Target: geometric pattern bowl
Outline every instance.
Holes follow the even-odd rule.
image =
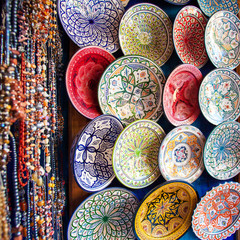
[[[108,239],[117,240],[121,239],[128,240],[133,240],[135,239],[132,226],[132,221],[136,210],[138,206],[138,200],[133,193],[123,188],[108,188],[92,195],[81,203],[75,211],[72,216],[68,226],[68,240],[103,240]]]
[[[206,194],[197,205],[192,218],[192,226],[193,230],[197,237],[203,240],[207,240],[211,239],[218,240],[224,239],[230,236],[236,232],[240,227],[240,184],[236,182],[227,182],[216,187],[214,187],[208,192]]]
[[[119,37],[120,45],[124,55],[139,55],[147,57],[161,66],[169,59],[171,55],[173,50],[172,29],[172,23],[170,19],[166,13],[160,8],[152,4],[146,3],[140,3],[142,4],[137,4],[127,10],[122,19],[120,23],[119,30]]]
[[[233,121],[224,122],[216,127],[214,129],[211,133],[207,139],[205,146],[204,153],[204,161],[205,167],[209,174],[213,177],[220,180],[226,180],[232,178],[237,175],[240,171],[240,123]]]
[[[239,117],[240,113],[240,77],[235,71],[227,69],[219,68],[215,69],[205,76],[200,86],[199,93],[199,102],[200,108],[204,116],[207,120],[213,124],[217,125],[225,121],[230,121],[235,120]]]
[[[99,46],[112,53],[118,50],[119,48],[118,34],[119,24],[125,10],[120,0],[74,0],[76,1],[68,0],[59,0],[58,5],[58,11],[61,22],[64,29],[73,42],[80,47],[91,46]]]

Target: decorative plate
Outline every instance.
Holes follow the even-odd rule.
[[[226,10],[235,13],[233,14],[237,14],[239,11],[238,1],[236,0],[222,0],[218,1],[208,0],[198,0],[198,3],[201,9],[204,13],[206,15],[209,17],[210,17],[215,13],[222,10]]]
[[[215,69],[208,74],[204,79],[201,84],[199,91],[199,100],[200,108],[203,114],[207,120],[213,124],[217,125],[224,121],[235,120],[239,117],[240,113],[240,104],[239,106],[240,98],[239,94],[240,90],[240,77],[235,71],[226,69]]]
[[[193,230],[198,238],[205,240],[212,239],[219,240],[227,238],[238,230],[240,226],[240,184],[236,182],[227,182],[216,187],[214,187],[205,195],[197,205],[192,220],[192,224]]]
[[[75,42],[79,47],[90,46],[97,46],[102,47],[108,51],[112,53],[119,49],[118,33],[120,21],[125,11],[123,6],[120,0],[59,0],[58,5],[58,9],[59,17],[64,28],[66,32],[73,42]]]
[[[159,166],[162,176],[167,180],[173,180],[178,179],[187,181],[191,183],[195,181],[202,173],[204,169],[203,158],[203,151],[205,143],[205,138],[201,131],[197,128],[192,126],[187,125],[175,128],[167,134],[162,143],[159,153]]]
[[[101,191],[92,195],[79,205],[72,216],[68,226],[68,240],[79,240],[77,239],[85,240],[98,240],[109,239],[116,240],[120,239],[129,240],[135,239],[132,226],[132,221],[136,210],[138,206],[138,200],[133,193],[126,189],[120,188],[110,188]]]
[[[78,142],[79,136],[81,135],[82,131],[83,130],[79,131],[75,137],[74,138],[71,146],[70,153],[70,163],[71,167],[73,167],[74,155],[75,155],[76,147],[76,146]]]
[[[115,60],[114,56],[102,48],[98,47],[86,47],[79,50],[71,59],[68,65],[66,76],[66,86],[69,97],[74,107],[83,115],[88,118],[92,119],[102,114],[99,105],[97,97],[98,97],[97,92],[98,85],[102,74],[109,64]]]
[[[128,4],[130,2],[128,1],[130,0],[121,0],[122,3],[125,8]]]
[[[98,99],[102,112],[106,114],[111,114],[117,116],[123,123],[128,124],[139,119],[150,119],[156,121],[160,118],[163,112],[162,105],[162,89],[165,82],[165,77],[161,69],[152,61],[144,57],[138,56],[123,56],[112,63],[104,72],[100,80],[98,94]]]
[[[150,59],[156,63],[160,66],[164,64],[170,57],[173,51],[172,28],[172,23],[170,19],[166,13],[160,8],[152,4],[146,3],[140,3],[142,4],[137,4],[128,9],[124,15],[120,23],[119,30],[119,37],[120,45],[124,55],[139,55],[144,56]]]
[[[187,230],[191,225],[191,220],[193,212],[196,206],[198,200],[198,196],[196,192],[193,187],[189,184],[185,182],[179,181],[169,181],[157,187],[146,196],[140,205],[136,213],[134,220],[134,228],[135,234],[138,239],[145,240],[171,240],[180,238]]]
[[[184,5],[188,4],[191,0],[165,0],[165,1],[175,5]]]
[[[173,29],[173,33],[174,45],[177,53],[179,57],[183,63],[188,63],[200,68],[204,66],[208,60],[208,58],[205,47],[204,42],[204,33],[207,22],[207,19],[201,11],[200,9],[194,6],[186,6],[180,10],[175,19]]]
[[[143,188],[153,183],[160,175],[160,171],[158,165],[158,154],[161,142],[165,136],[164,130],[156,123],[150,120],[139,120],[134,122],[129,125],[122,131],[117,140],[114,146],[113,155],[113,168],[116,176],[121,183],[126,186],[130,188],[136,189]]]
[[[101,190],[109,185],[115,177],[112,166],[112,157],[113,147],[118,136],[123,129],[121,122],[115,117],[110,115],[100,115],[100,116],[91,121],[83,130],[78,139],[75,150],[73,166],[73,171],[76,181],[80,187],[87,191],[97,191]]]
[[[200,110],[198,100],[198,93],[199,87],[203,78],[202,74],[198,68],[190,64],[182,64],[172,71],[168,78],[164,89],[163,96],[163,105],[166,116],[171,123],[176,126],[188,124],[192,124],[196,120],[200,113]]]
[[[207,53],[212,63],[218,68],[223,68],[234,69],[239,65],[240,61],[240,21],[238,17],[234,14],[230,12],[226,11],[219,11],[214,14],[209,20],[206,27],[205,32],[205,44]]]
[[[239,153],[240,145],[240,123],[233,121],[228,122],[224,122],[216,127],[211,133],[207,139],[204,151],[204,162],[206,169],[210,175],[217,179],[224,180],[230,179],[237,175],[240,171],[240,151]]]

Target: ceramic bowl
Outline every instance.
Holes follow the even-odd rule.
[[[150,59],[155,62],[160,66],[164,64],[170,57],[172,53],[173,49],[172,30],[172,23],[170,19],[166,13],[161,9],[157,6],[147,3],[140,3],[142,4],[137,4],[128,9],[124,15],[120,23],[119,30],[119,35],[120,45],[124,55],[139,55],[144,56]]]
[[[208,57],[206,51],[204,43],[204,33],[207,22],[207,18],[204,15],[200,9],[194,6],[186,6],[179,11],[175,19],[173,27],[173,36],[175,49],[179,57],[183,63],[191,64],[199,68],[203,67],[206,63],[208,61]]]
[[[119,58],[110,65],[105,71],[100,79],[98,93],[98,99],[100,107],[103,113],[113,115],[119,118],[126,125],[138,119],[150,119],[156,121],[160,118],[163,112],[162,105],[162,93],[163,85],[165,81],[165,77],[161,69],[152,61],[144,57],[131,55],[132,56],[126,56]]]
[[[135,239],[132,226],[133,217],[138,206],[138,200],[133,193],[126,189],[120,188],[110,188],[101,191],[92,195],[81,203],[75,211],[72,216],[69,223],[68,228],[68,240],[85,239],[91,240],[98,239],[109,239],[116,240],[120,239],[133,240]]]
[[[173,70],[169,76],[165,85],[163,95],[163,105],[165,114],[167,118],[172,124],[176,126],[188,124],[192,124],[196,120],[200,113],[200,110],[198,100],[198,93],[199,87],[203,78],[202,74],[198,68],[190,64],[182,64]]]
[[[165,0],[165,1],[175,5],[184,5],[188,4],[191,0]]]
[[[115,57],[104,49],[99,47],[84,47],[75,53],[69,62],[66,74],[66,86],[68,95],[73,105],[81,114],[90,119],[92,119],[102,114],[99,105],[98,100],[98,96],[97,92],[99,81],[104,71],[110,63],[114,61]]]
[[[102,47],[106,50],[112,53],[119,49],[118,33],[120,21],[125,11],[123,6],[120,0],[107,0],[103,1],[99,0],[78,0],[74,1],[70,0],[58,0],[58,14],[63,27],[66,32],[73,42],[80,47],[91,46],[97,46]]]
[[[122,123],[115,117],[110,115],[101,115],[90,122],[87,125],[83,130],[78,138],[75,148],[73,164],[73,172],[76,181],[80,187],[86,191],[92,192],[101,190],[108,186],[111,183],[115,176],[113,171],[112,162],[112,157],[113,149],[116,139],[123,129]]]
[[[228,121],[235,120],[239,117],[240,113],[240,98],[239,94],[240,90],[240,77],[235,71],[227,69],[219,68],[220,69],[215,69],[205,76],[201,84],[199,91],[199,102],[200,108],[204,116],[207,120],[213,124],[218,125],[224,121]]]
[[[137,239],[144,240],[160,240],[179,239],[188,229],[191,225],[191,221],[192,215],[198,201],[198,196],[196,192],[193,187],[189,184],[185,182],[179,181],[168,181],[159,186],[158,186],[145,196],[145,197],[137,210],[134,220],[134,231]]]
[[[204,151],[204,161],[205,167],[209,174],[213,177],[220,180],[225,180],[230,179],[237,175],[240,171],[240,151],[239,153],[240,145],[240,123],[233,121],[224,122],[216,127],[214,129],[211,133],[207,139]]]
[[[162,176],[167,180],[173,180],[177,179],[186,181],[191,183],[195,181],[202,173],[204,169],[203,158],[203,151],[205,143],[205,138],[201,131],[197,128],[193,126],[186,125],[175,128],[167,134],[162,143],[160,148],[158,162],[159,160],[159,166]]]
[[[209,17],[210,17],[215,13],[222,10],[226,10],[235,13],[233,14],[237,14],[239,11],[238,1],[236,0],[222,0],[218,1],[206,0],[198,0],[198,3],[201,9],[204,13],[206,15]]]
[[[160,145],[165,135],[164,130],[156,123],[152,121],[148,120],[139,120],[130,124],[122,131],[117,140],[114,146],[113,155],[113,168],[116,176],[119,181],[124,185],[130,188],[137,189],[143,188],[153,183],[160,175],[160,171],[158,165],[158,154]]]
[[[208,192],[206,194],[197,205],[192,218],[192,227],[194,232],[199,239],[206,240],[212,239],[217,240],[225,239],[235,233],[235,232],[240,226],[240,184],[236,182],[227,182],[225,183],[213,188]]]
[[[217,68],[222,68],[235,69],[239,65],[240,61],[240,21],[238,17],[234,14],[230,12],[226,11],[219,11],[214,14],[209,20],[206,27],[205,32],[205,44],[207,53],[211,61],[215,66]]]

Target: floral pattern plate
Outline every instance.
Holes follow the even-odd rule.
[[[79,240],[77,239],[86,240],[101,240],[108,239],[117,240],[121,239],[128,240],[133,240],[135,239],[132,226],[132,221],[136,210],[138,206],[138,200],[133,193],[126,189],[120,188],[110,188],[101,191],[92,195],[80,204],[72,216],[68,226],[68,240]]]
[[[139,55],[144,56],[150,59],[155,62],[161,67],[170,57],[174,48],[173,46],[172,33],[172,23],[170,19],[166,13],[161,9],[157,6],[147,3],[140,3],[142,4],[137,4],[128,9],[124,15],[120,23],[119,30],[119,37],[120,45],[124,55]]]
[[[240,184],[236,182],[227,182],[225,183],[213,188],[208,192],[206,194],[197,205],[192,220],[192,224],[193,230],[198,238],[203,240],[207,240],[211,239],[218,240],[224,239],[232,235],[236,230],[240,228]]]
[[[106,187],[111,183],[115,176],[113,171],[112,162],[112,158],[113,148],[116,140],[118,136],[123,129],[122,123],[115,117],[110,115],[100,115],[100,116],[91,121],[83,130],[78,138],[78,140],[75,149],[73,165],[73,171],[76,181],[80,187],[86,191],[90,191],[90,192],[102,190]]]
[[[206,63],[208,61],[208,57],[206,51],[204,43],[204,33],[207,22],[207,19],[201,11],[200,9],[194,6],[186,6],[180,10],[175,19],[173,29],[173,33],[174,45],[177,53],[182,62],[185,63],[191,64],[199,68],[203,67]]]
[[[98,100],[103,113],[113,115],[119,118],[125,125],[139,119],[150,119],[156,121],[160,118],[163,112],[162,105],[162,93],[163,85],[165,82],[165,77],[161,69],[152,61],[144,57],[131,55],[133,56],[126,56],[119,58],[110,65],[103,74],[100,80],[98,92]]]
[[[223,68],[234,69],[239,65],[240,61],[240,21],[238,17],[234,14],[230,12],[226,11],[219,11],[214,14],[209,20],[206,27],[205,32],[205,44],[207,53],[212,63],[218,68]]]
[[[60,19],[64,29],[73,42],[75,42],[79,47],[92,46],[99,46],[112,53],[119,49],[119,43],[118,36],[119,24],[125,10],[120,0],[58,0],[58,11]]]
[[[209,17],[210,17],[215,13],[222,10],[226,10],[235,13],[233,14],[237,14],[239,11],[238,1],[236,0],[222,0],[218,1],[210,0],[198,0],[198,3],[201,9],[204,13],[206,15]]]
[[[143,188],[153,183],[160,175],[160,171],[158,165],[158,154],[161,143],[165,135],[164,130],[156,123],[150,120],[139,120],[130,124],[122,131],[117,140],[114,146],[113,155],[113,168],[116,176],[121,183],[126,186],[130,188],[136,189]]]
[[[159,155],[159,166],[162,176],[167,180],[173,180],[178,179],[186,181],[191,183],[195,181],[202,173],[204,169],[203,158],[203,151],[205,143],[205,138],[201,131],[197,128],[193,126],[186,125],[175,128],[167,134],[162,143],[160,148]]]
[[[239,153],[240,145],[240,123],[233,121],[228,122],[224,122],[216,127],[214,129],[211,133],[207,139],[204,151],[204,161],[205,167],[209,174],[213,177],[220,180],[226,180],[232,178],[237,175],[240,171],[240,151]]]
[[[182,64],[172,71],[168,78],[164,89],[163,96],[163,105],[166,116],[171,123],[176,126],[188,124],[192,124],[196,120],[200,113],[200,110],[198,100],[198,93],[199,87],[203,79],[202,74],[198,68],[192,65],[188,64]]]
[[[199,91],[199,100],[200,108],[203,114],[207,120],[213,124],[218,125],[224,121],[228,121],[235,120],[239,117],[240,113],[240,98],[239,94],[240,90],[240,77],[235,71],[227,69],[220,69],[220,68],[212,71],[205,77],[201,84]]]
[[[165,0],[165,1],[175,5],[184,5],[188,4],[191,0]]]
[[[85,47],[76,52],[75,54],[71,59],[68,65],[66,76],[66,86],[69,97],[74,107],[83,115],[88,118],[92,119],[102,114],[99,106],[98,99],[97,91],[100,78],[104,71],[110,63],[114,61],[115,57],[104,49],[99,47]]]
[[[138,239],[145,240],[164,240],[179,239],[187,230],[191,225],[191,221],[192,215],[198,201],[198,196],[196,192],[193,187],[189,184],[185,182],[179,181],[168,181],[152,190],[151,192],[147,194],[137,210],[134,220],[134,228],[135,234]]]

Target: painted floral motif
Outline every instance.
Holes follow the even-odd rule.
[[[237,175],[240,171],[239,161],[240,159],[239,147],[240,143],[239,139],[240,129],[240,124],[237,122],[224,122],[216,127],[209,136],[207,140],[206,145],[204,152],[204,160],[207,171],[215,178],[223,180],[229,179]]]
[[[128,125],[119,136],[115,145],[113,153],[113,166],[115,174],[119,181],[128,187],[133,188],[142,188],[147,186],[154,182],[158,178],[160,174],[158,163],[158,154],[160,145],[165,135],[164,131],[162,129],[158,124],[151,121],[145,120],[140,120]]]
[[[163,10],[158,7],[154,5],[145,3],[140,3],[142,4],[137,4],[130,8],[128,10],[124,15],[119,28],[119,34],[120,44],[121,48],[125,55],[139,55],[147,57],[155,62],[161,67],[171,56],[173,50],[172,31],[172,25],[171,21],[168,16]]]
[[[183,5],[187,4],[190,0],[164,0],[166,1],[173,4],[178,5]]]
[[[130,191],[119,188],[112,188],[114,189],[104,190],[93,195],[92,195],[81,204],[74,213],[70,221],[68,229],[68,240],[75,240],[79,239],[84,240],[104,240],[111,239],[113,240],[124,239],[128,240],[135,239],[131,223],[135,212],[138,205],[138,200]]]
[[[239,108],[239,94],[240,78],[237,73],[231,70],[223,69],[215,69],[206,76],[203,81],[200,87],[199,94],[199,99],[201,111],[202,111],[207,120],[216,125],[224,121],[231,120],[235,120],[240,115]]]
[[[90,122],[81,134],[78,139],[75,152],[73,168],[75,177],[78,184],[84,189],[90,191],[97,191],[102,189],[111,183],[112,179],[115,177],[114,174],[111,161],[112,153],[114,144],[123,127],[119,120],[112,116],[101,115]]]
[[[192,222],[194,231],[197,236],[201,239],[209,239],[209,234],[211,234],[212,239],[218,240],[227,238],[235,232],[239,228],[240,222],[239,218],[240,202],[240,187],[239,183],[229,182],[230,183],[221,184],[217,187],[215,187],[202,198],[196,209],[194,213]]]
[[[174,151],[173,152],[174,157],[176,162],[182,164],[180,163],[184,163],[188,158],[189,153],[190,154],[187,147],[185,146],[178,146],[180,147],[175,147]]]
[[[234,69],[239,65],[240,61],[239,47],[240,34],[239,30],[240,26],[240,21],[237,16],[230,12],[225,11],[221,11],[216,13],[210,18],[206,27],[205,34],[205,43],[207,52],[210,59],[214,65],[218,68],[225,67],[223,68]]]
[[[99,0],[61,0],[59,3],[59,7],[58,9],[61,22],[65,30],[71,39],[80,47],[89,46],[99,46],[104,48],[110,52],[114,52],[119,49],[118,34],[119,23],[123,15],[124,11],[121,1],[117,0],[105,0],[107,1]]]

